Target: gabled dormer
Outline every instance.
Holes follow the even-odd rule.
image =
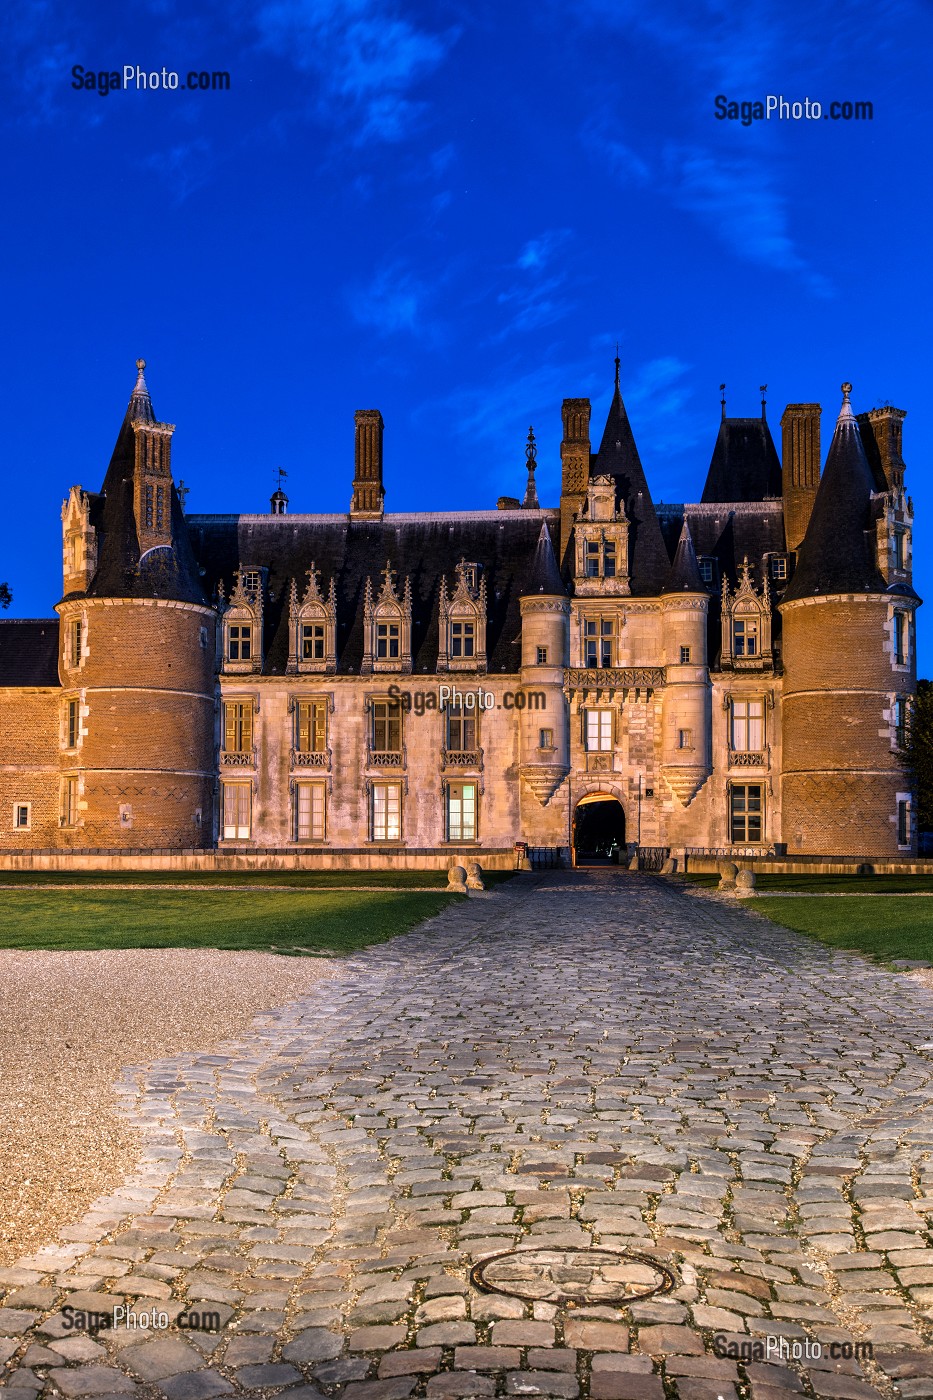
[[[628,545],[629,523],[623,504],[616,505],[616,484],[610,475],[597,475],[589,480],[586,499],[574,522],[574,590],[577,595],[623,596],[630,593]]]
[[[452,595],[448,594],[446,576],[441,579],[439,602],[439,616],[438,671],[466,670],[485,671],[487,663],[486,646],[486,627],[487,609],[486,586],[480,565],[461,559],[456,568],[456,583]]]
[[[722,586],[722,640],[721,665],[723,669],[748,670],[770,669],[773,664],[771,637],[772,626],[770,593],[767,574],[764,575],[761,592],[757,591],[751,577],[749,562],[746,556],[740,571],[739,586],[733,596],[727,579],[724,575]]]
[[[367,576],[364,592],[364,653],[361,669],[363,673],[384,672],[412,672],[411,635],[412,599],[410,580],[406,577],[402,595],[398,594],[395,584],[395,573],[388,560],[386,567],[382,572],[383,584],[378,596],[374,599],[371,579]]]
[[[336,582],[331,578],[326,599],[322,593],[318,581],[320,571],[312,564],[307,573],[308,582],[303,597],[299,600],[296,582],[292,579],[289,596],[289,648],[288,671],[300,673],[311,672],[332,672],[336,670]]]
[[[228,674],[252,674],[262,670],[263,598],[262,569],[241,567],[237,570],[235,586],[228,601],[225,597],[222,583],[218,589],[223,629],[223,671]]]
[[[63,538],[63,595],[87,592],[97,568],[97,532],[91,521],[91,502],[89,494],[76,484],[71,489],[61,511]]]

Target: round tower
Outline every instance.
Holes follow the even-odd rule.
[[[156,421],[144,376],[144,361],[137,361],[138,375],[100,496],[73,491],[65,512],[65,595],[60,603],[60,677],[63,688],[60,834],[62,846],[106,851],[196,848],[212,844],[214,720],[215,613],[204,598],[170,468],[172,426]]]
[[[875,480],[849,400],[851,385],[845,383],[843,403],[793,578],[782,601],[784,679],[782,693],[782,836],[789,854],[896,856],[916,849],[907,780],[897,753],[898,728],[903,725],[904,706],[915,689],[914,612],[919,600],[906,576],[893,578],[878,547],[877,523],[897,502],[887,500],[884,483]]]

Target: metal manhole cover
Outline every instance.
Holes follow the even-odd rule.
[[[508,1250],[489,1256],[472,1267],[471,1282],[482,1291],[509,1295],[526,1300],[547,1302],[568,1308],[587,1305],[623,1305],[670,1292],[676,1285],[675,1275],[669,1267],[645,1255],[596,1247],[581,1248],[566,1247]]]

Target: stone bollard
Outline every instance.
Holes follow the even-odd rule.
[[[677,863],[675,858],[669,857],[665,859],[660,871],[661,875],[671,875],[676,873]]]
[[[750,869],[740,869],[737,873],[735,880],[735,891],[738,896],[747,897],[754,896],[756,892],[756,876],[754,871]]]
[[[467,873],[463,866],[456,864],[448,869],[448,891],[454,891],[466,894]]]
[[[467,879],[466,881],[467,889],[472,890],[483,891],[485,888],[482,877],[483,872],[479,863],[475,861],[470,861],[467,866]]]
[[[719,862],[719,866],[720,882],[718,887],[720,891],[734,891],[736,887],[736,880],[738,869],[735,863],[725,860]]]
[[[639,859],[637,854],[634,855],[629,863],[628,868],[631,871],[639,871]]]

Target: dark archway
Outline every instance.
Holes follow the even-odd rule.
[[[575,865],[600,864],[619,864],[625,851],[625,816],[623,807],[617,799],[607,794],[596,793],[584,797],[577,806],[574,816],[573,829],[574,859]]]

